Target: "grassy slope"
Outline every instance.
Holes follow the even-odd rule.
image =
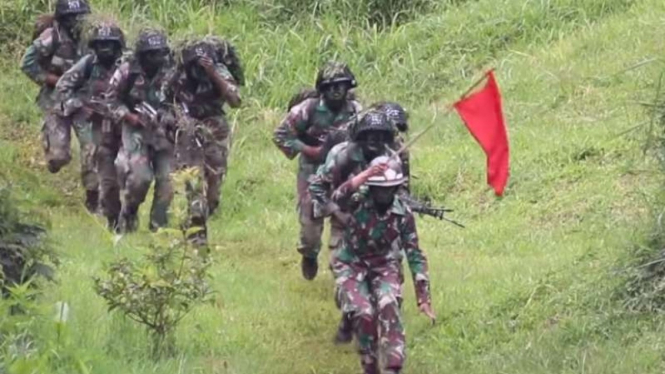
[[[98,221],[84,214],[78,205],[75,171],[70,167],[64,175],[52,176],[40,171],[34,125],[18,125],[23,135],[7,142],[10,123],[37,123],[36,111],[27,104],[26,81],[5,68],[0,104],[2,174],[16,183],[23,196],[52,218],[54,238],[66,258],[60,272],[60,284],[49,289],[46,301],[68,300],[74,313],[60,353],[45,372],[71,373],[78,358],[96,373],[253,373],[345,373],[357,371],[357,359],[351,347],[335,347],[329,342],[337,322],[330,273],[326,270],[311,284],[301,280],[294,246],[297,228],[293,205],[293,163],[288,163],[269,143],[271,131],[281,116],[283,103],[294,85],[308,81],[318,62],[313,53],[320,50],[329,56],[337,49],[359,72],[364,97],[378,99],[389,95],[406,101],[412,110],[416,130],[431,120],[436,106],[427,103],[441,93],[449,99],[463,87],[474,67],[490,64],[498,66],[513,149],[512,181],[506,197],[497,201],[483,186],[483,156],[456,118],[436,118],[442,125],[413,150],[416,188],[459,210],[457,216],[469,226],[465,231],[424,218],[418,222],[423,244],[430,258],[434,298],[440,321],[433,329],[416,313],[411,285],[407,283],[405,309],[409,348],[408,373],[533,373],[572,372],[597,373],[662,372],[662,318],[627,315],[611,297],[622,276],[614,272],[633,247],[647,242],[651,219],[649,205],[659,182],[653,164],[643,156],[636,133],[617,135],[645,120],[640,108],[629,101],[648,97],[661,66],[657,63],[625,72],[621,70],[660,53],[665,6],[660,1],[643,0],[628,8],[620,1],[555,2],[554,10],[517,1],[472,1],[384,33],[347,30],[323,19],[321,34],[305,23],[292,33],[250,25],[239,43],[253,81],[245,92],[248,107],[232,115],[238,121],[229,179],[225,187],[225,211],[213,223],[213,240],[217,245],[214,287],[220,293],[217,307],[202,307],[183,322],[178,337],[183,356],[155,365],[147,359],[143,332],[119,318],[108,315],[101,300],[92,293],[90,277],[99,273],[102,264],[118,255],[136,255],[131,244],[148,239],[145,233],[130,237],[114,249]],[[227,21],[234,15],[220,15],[214,22],[223,33],[236,36],[241,30]],[[47,319],[38,330],[43,341],[52,341],[55,331]],[[251,11],[238,15],[251,20]]]

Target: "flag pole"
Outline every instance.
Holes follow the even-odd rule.
[[[489,69],[478,79],[463,92],[456,101],[451,104],[446,105],[446,111],[442,114],[447,115],[453,111],[455,103],[463,99],[467,96],[486,79],[489,73],[495,69]],[[409,148],[419,139],[427,132],[433,128],[437,124],[433,121],[432,123],[402,146],[399,150],[393,153],[390,158],[392,159],[405,151]]]

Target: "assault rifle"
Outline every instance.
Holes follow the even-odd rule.
[[[449,222],[461,228],[465,228],[464,225],[454,220],[448,218],[444,215],[447,213],[453,212],[453,210],[442,207],[433,207],[428,199],[421,201],[407,193],[400,193],[400,199],[408,205],[413,211],[421,215],[428,215],[436,218],[442,220]]]

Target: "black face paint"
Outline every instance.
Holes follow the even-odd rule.
[[[371,131],[366,131],[360,134],[358,141],[366,159],[370,160],[384,153],[387,147],[393,140],[392,134],[386,131],[379,131],[369,130]]]
[[[80,35],[81,27],[81,23],[85,15],[79,14],[67,14],[59,18],[58,21],[62,26],[72,37],[76,38]]]
[[[369,191],[370,191],[370,195],[376,205],[384,211],[392,205],[394,200],[394,197],[398,187],[397,186],[385,187],[374,186],[370,186]]]
[[[347,95],[350,88],[349,83],[345,82],[338,82],[326,85],[323,90],[323,97],[326,102],[333,103],[339,103],[345,100]]]
[[[140,63],[145,70],[155,69],[156,70],[162,67],[166,63],[168,56],[168,50],[164,49],[158,50],[152,50],[141,53],[139,57]]]
[[[98,59],[104,64],[108,64],[113,63],[120,57],[121,53],[121,49],[120,44],[114,41],[106,40],[98,41],[93,44],[93,48]]]

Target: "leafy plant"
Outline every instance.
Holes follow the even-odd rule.
[[[162,230],[149,246],[148,253],[139,261],[132,261],[126,258],[121,259],[108,265],[106,279],[95,278],[95,289],[98,295],[105,299],[109,307],[109,311],[118,310],[130,319],[144,326],[152,337],[152,354],[155,359],[175,353],[175,330],[180,321],[197,305],[212,301],[212,292],[207,281],[210,264],[208,254],[189,245],[182,232],[178,230]]]

